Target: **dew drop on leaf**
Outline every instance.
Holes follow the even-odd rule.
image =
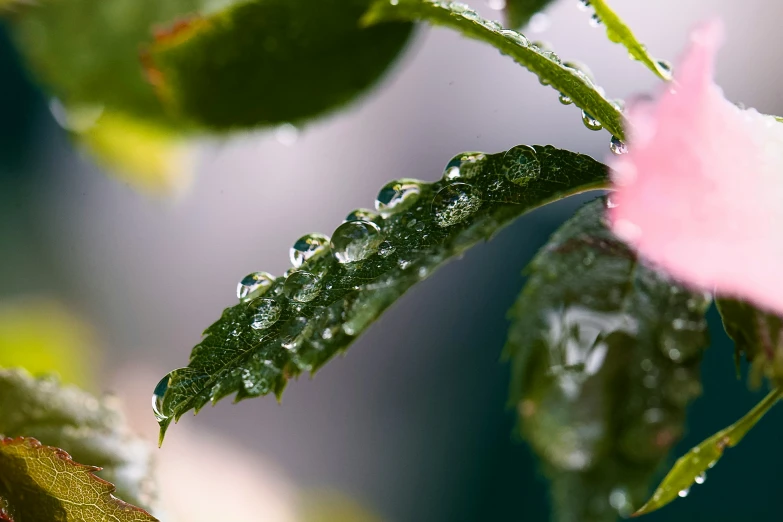
[[[602,25],[602,21],[600,17],[596,14],[593,14],[590,19],[589,22],[591,26],[596,28]]]
[[[256,313],[251,317],[251,328],[258,330],[266,329],[275,323],[279,318],[281,314],[281,307],[277,302],[271,299],[263,298],[251,303],[251,306],[255,308]]]
[[[701,485],[699,484],[704,484],[704,483],[706,480],[706,472],[702,472],[702,473],[695,477],[695,483]]]
[[[562,93],[560,93],[558,98],[560,103],[564,105],[569,105],[573,104],[573,100],[569,97]]]
[[[686,489],[681,490],[678,492],[678,496],[682,498],[683,498],[687,497],[690,491],[690,488],[686,488]]]
[[[582,120],[584,125],[589,129],[595,131],[601,130],[603,128],[601,123],[590,114],[583,110],[582,113]]]
[[[347,215],[344,221],[346,222],[359,221],[373,221],[377,220],[380,216],[376,213],[368,209],[360,208],[354,210]]]
[[[382,257],[387,257],[395,251],[395,247],[391,243],[387,241],[383,241],[379,246],[378,250],[378,254]]]
[[[178,370],[173,370],[161,379],[155,387],[152,396],[152,407],[156,420],[160,423],[166,421],[171,415],[164,410],[164,401],[165,395],[169,387],[171,379]]]
[[[237,297],[241,300],[248,300],[261,295],[271,286],[274,281],[274,277],[270,274],[266,272],[255,272],[248,275],[241,280],[237,287]]]
[[[448,162],[444,170],[443,179],[448,180],[454,180],[460,178],[466,179],[473,177],[483,169],[483,162],[486,161],[486,155],[481,152],[468,152],[457,155]]]
[[[512,182],[519,185],[524,185],[530,180],[539,176],[541,172],[541,165],[536,152],[532,147],[525,145],[520,145],[511,149],[504,155],[502,168],[507,179]]]
[[[305,303],[311,301],[317,297],[320,292],[320,279],[314,274],[304,271],[297,271],[290,274],[283,285],[283,289],[285,296],[294,301]]]
[[[292,265],[296,268],[300,267],[308,260],[323,253],[329,248],[330,240],[328,237],[321,234],[312,233],[301,237],[294,244],[290,250],[289,254]]]
[[[375,202],[376,209],[384,215],[390,215],[401,210],[406,208],[415,202],[421,191],[420,182],[412,179],[400,179],[388,183],[381,188]]]
[[[618,155],[626,154],[628,151],[626,144],[618,138],[613,135],[610,142],[610,149],[613,154]]]
[[[308,322],[305,317],[298,316],[290,319],[282,326],[280,333],[281,344],[283,348],[291,351],[295,351],[301,343],[307,328]]]
[[[499,32],[503,36],[512,41],[521,47],[527,48],[530,44],[528,39],[520,33],[516,31],[508,29],[504,29]]]
[[[481,207],[482,197],[480,190],[467,183],[456,182],[442,188],[433,198],[432,208],[436,221],[439,226],[444,228],[454,225],[463,221],[472,215]]]
[[[377,252],[379,245],[383,242],[384,237],[379,226],[370,221],[349,221],[339,226],[334,232],[332,237],[331,246],[334,257],[341,263],[349,263],[364,260]]]

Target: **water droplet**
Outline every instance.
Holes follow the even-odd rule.
[[[587,83],[592,85],[595,82],[593,73],[588,66],[580,62],[576,61],[563,62],[563,66],[574,71],[574,73]]]
[[[164,401],[165,395],[170,385],[172,379],[178,370],[174,370],[162,378],[158,383],[154,389],[151,402],[154,415],[159,423],[163,422],[170,418],[170,412],[166,412],[164,406]]]
[[[601,123],[590,114],[583,110],[582,113],[582,120],[584,125],[589,129],[595,131],[601,130],[603,128]]]
[[[283,123],[276,128],[274,132],[275,138],[279,143],[285,146],[292,146],[297,142],[299,135],[299,129],[290,123]]]
[[[602,21],[598,14],[594,13],[591,17],[589,21],[591,27],[596,27],[596,28],[602,25]]]
[[[387,257],[395,251],[395,247],[391,243],[387,241],[383,241],[378,248],[378,254],[382,257]]]
[[[672,66],[670,62],[663,60],[659,60],[656,65],[658,69],[662,74],[663,76],[667,77],[667,78],[671,76]]]
[[[384,239],[381,229],[374,223],[370,221],[349,221],[339,226],[333,234],[331,245],[334,257],[341,263],[349,263],[361,261],[371,256],[377,252],[379,246]]]
[[[503,172],[508,180],[518,185],[525,185],[530,179],[538,177],[541,172],[541,165],[536,152],[532,147],[525,145],[519,145],[506,152],[503,158],[502,167]]]
[[[609,499],[609,504],[617,511],[620,516],[625,517],[629,516],[633,511],[630,495],[625,488],[615,488],[610,492]]]
[[[297,240],[289,251],[290,260],[294,268],[301,267],[306,261],[314,257],[324,253],[329,249],[330,240],[327,236],[314,233],[303,236]]]
[[[258,330],[266,329],[272,325],[279,319],[282,310],[279,304],[271,299],[263,298],[252,302],[251,305],[256,309],[256,314],[251,317],[251,328]]]
[[[618,138],[612,135],[610,142],[610,149],[613,154],[618,155],[622,155],[627,153],[628,151],[626,144]]]
[[[56,122],[64,129],[78,134],[86,132],[96,125],[104,111],[103,105],[79,105],[67,106],[56,98],[52,98],[49,103],[49,109]]]
[[[305,317],[293,317],[284,324],[281,328],[280,335],[282,347],[291,351],[295,351],[299,346],[303,340],[305,332],[307,328],[308,322]]]
[[[565,105],[569,105],[573,104],[573,100],[569,97],[562,93],[560,93],[559,96],[559,100],[561,104]]]
[[[359,221],[368,221],[373,222],[380,217],[379,215],[371,210],[362,208],[358,208],[360,209],[356,209],[347,215],[344,221],[346,222]]]
[[[459,2],[452,2],[448,5],[452,12],[460,14],[470,10],[469,6],[463,3]]]
[[[263,294],[274,282],[274,277],[270,274],[266,272],[255,272],[248,275],[240,281],[237,287],[237,295],[240,301],[246,301]]]
[[[432,207],[438,225],[445,228],[454,225],[463,221],[473,214],[480,208],[482,201],[482,196],[480,190],[467,183],[456,182],[442,188],[433,198]]]
[[[706,480],[706,472],[701,472],[695,479],[695,483],[700,485],[704,483]]]
[[[414,203],[420,194],[421,191],[420,182],[412,179],[400,179],[387,184],[380,190],[375,203],[376,209],[384,215],[390,215],[403,209]]]
[[[459,178],[471,178],[480,173],[487,156],[481,152],[466,152],[457,155],[449,161],[444,170],[443,178],[447,180],[453,180]]]
[[[551,20],[549,16],[544,13],[538,12],[533,15],[530,19],[528,25],[531,32],[536,33],[541,33],[545,31],[550,28],[551,24]]]
[[[587,11],[590,7],[590,1],[588,0],[578,0],[577,5],[577,6],[580,10]]]
[[[681,490],[678,492],[678,496],[682,498],[683,498],[687,497],[690,491],[690,488],[686,488],[686,489]]]
[[[515,43],[520,46],[526,48],[530,46],[529,40],[525,36],[518,32],[513,30],[507,29],[503,29],[499,33]]]
[[[484,20],[484,21],[483,25],[489,29],[493,31],[498,32],[502,29],[502,25],[498,22],[493,20]]]
[[[288,276],[283,287],[285,295],[290,299],[301,303],[309,302],[316,298],[320,292],[320,281],[318,277],[308,272],[302,271],[297,271]]]

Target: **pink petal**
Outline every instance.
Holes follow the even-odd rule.
[[[783,315],[783,124],[754,110],[743,110],[724,99],[721,89],[712,81],[714,58],[722,39],[722,23],[713,20],[692,32],[690,47],[675,70],[675,81],[667,85],[657,100],[633,104],[627,113],[628,153],[610,161],[615,187],[609,217],[613,230],[637,249],[640,254],[690,286],[749,300]]]

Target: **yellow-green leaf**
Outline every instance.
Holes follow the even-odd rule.
[[[782,393],[780,389],[776,389],[768,395],[746,415],[736,423],[716,433],[692,449],[677,461],[658,487],[649,501],[636,512],[635,516],[646,514],[661,508],[675,499],[679,496],[686,496],[689,489],[694,483],[699,484],[704,481],[706,471],[714,466],[723,454],[725,449],[736,446],[748,432],[781,397]]]
[[[3,500],[3,509],[11,520],[22,522],[102,522],[106,521],[127,522],[153,522],[157,520],[145,511],[126,503],[112,495],[115,489],[113,485],[97,477],[93,473],[101,468],[75,463],[64,450],[43,445],[34,438],[0,439],[0,496]]]

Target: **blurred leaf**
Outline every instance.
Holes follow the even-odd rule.
[[[73,315],[62,305],[54,301],[38,298],[29,298],[0,302],[0,367],[23,367],[33,373],[57,372],[65,381],[89,387],[93,384],[97,360],[91,331],[79,318]],[[0,432],[2,432],[2,419],[0,419]]]
[[[632,58],[641,62],[661,79],[666,81],[671,80],[671,66],[650,56],[645,45],[641,44],[636,38],[631,30],[615,12],[611,8],[605,0],[590,0],[589,5],[595,10],[594,17],[605,25],[608,38],[615,43],[619,43],[625,46]]]
[[[110,169],[110,175],[142,191],[153,194],[171,194],[180,192],[191,184],[192,170],[189,151],[181,135],[163,127],[134,118],[118,112],[104,112],[94,126],[79,135],[77,139],[87,146],[96,156],[98,161]]]
[[[342,224],[329,239],[319,235],[306,236],[296,242],[295,260],[311,257],[301,266],[276,279],[261,274],[242,280],[256,290],[238,304],[225,310],[221,318],[204,332],[206,336],[193,350],[188,367],[172,372],[156,387],[156,411],[161,427],[161,440],[170,422],[191,409],[197,410],[237,391],[236,400],[275,392],[279,397],[287,381],[303,371],[314,371],[343,350],[410,287],[430,274],[434,269],[480,241],[486,240],[515,218],[532,209],[576,193],[607,186],[606,167],[586,156],[549,147],[519,146],[500,154],[465,153],[454,158],[447,166],[444,178],[432,184],[404,178],[383,186],[376,203],[383,217],[367,211],[351,213],[363,215],[361,221]]]
[[[605,98],[602,91],[586,74],[573,64],[563,63],[554,52],[529,42],[526,37],[514,31],[502,29],[499,24],[482,19],[476,12],[459,3],[434,3],[427,0],[399,0],[395,5],[386,0],[376,0],[363,19],[365,25],[398,20],[418,20],[455,29],[464,35],[488,43],[537,75],[541,83],[550,85],[587,113],[585,119],[594,119],[620,140],[624,139],[621,112],[617,104]],[[591,124],[591,128],[600,128],[600,125]]]
[[[0,515],[3,520],[69,522],[80,522],[113,520],[119,522],[144,522],[157,520],[143,510],[121,501],[111,494],[116,490],[111,484],[97,477],[93,473],[101,468],[79,464],[73,461],[67,453],[60,449],[42,445],[34,438],[0,439],[0,496],[2,508]]]
[[[303,506],[299,509],[298,518],[299,522],[381,522],[380,518],[350,498],[337,492],[307,491],[302,496]]]
[[[371,28],[360,28],[357,22],[371,0],[250,0],[205,18],[197,18],[173,28],[167,36],[159,38],[150,51],[150,69],[162,98],[172,103],[178,115],[204,126],[219,130],[302,121],[345,105],[376,82],[404,46],[411,31],[409,23],[393,23]]]
[[[506,4],[504,10],[508,26],[512,28],[519,29],[523,27],[530,19],[533,15],[543,10],[548,4],[552,3],[552,0],[506,0]]]
[[[649,513],[661,508],[675,499],[679,496],[686,496],[693,483],[702,484],[706,478],[706,471],[714,466],[722,455],[725,449],[736,446],[749,431],[781,397],[781,389],[773,391],[740,420],[734,424],[720,431],[693,448],[684,456],[678,459],[648,502],[633,515],[636,516]]]
[[[510,400],[519,412],[521,432],[542,460],[552,483],[556,521],[608,522],[629,514],[647,498],[651,479],[685,429],[686,404],[700,394],[699,365],[707,340],[705,313],[710,301],[706,296],[688,292],[663,275],[643,265],[632,251],[607,229],[604,220],[605,198],[586,205],[552,237],[528,267],[529,279],[510,315],[512,322],[506,352],[512,363]]]
[[[62,386],[52,378],[33,378],[25,371],[0,369],[0,434],[7,437],[34,437],[46,444],[61,448],[69,453],[80,462],[89,462],[104,469],[98,474],[104,479],[116,485],[120,496],[136,505],[150,507],[154,498],[154,485],[151,479],[150,449],[145,443],[130,433],[114,399],[106,398],[99,400],[73,386]],[[50,519],[26,519],[22,520],[54,520]]]
[[[751,364],[751,370],[749,379],[752,387],[760,386],[762,377],[767,377],[776,387],[783,383],[783,319],[776,315],[757,309],[754,305],[733,299],[723,298],[716,301],[726,332],[735,343],[735,357],[738,375],[740,359],[743,354]]]

